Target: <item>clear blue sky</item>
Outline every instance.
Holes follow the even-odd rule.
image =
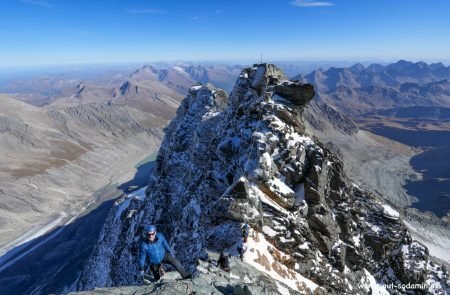
[[[393,59],[430,60],[450,59],[450,0],[297,0],[230,0],[184,1],[162,0],[0,0],[0,67],[85,63],[119,63],[167,60],[258,60],[261,53],[269,60],[351,59],[356,60]]]

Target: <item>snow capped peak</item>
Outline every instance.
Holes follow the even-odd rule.
[[[179,66],[175,66],[171,68],[176,71],[185,73],[185,69],[183,67]]]
[[[114,207],[103,230],[101,239],[95,253],[80,279],[80,286],[85,289],[109,285],[122,285],[137,284],[131,274],[137,270],[136,255],[132,250],[139,241],[142,226],[157,223],[158,231],[163,232],[174,249],[175,256],[191,271],[195,271],[199,259],[204,259],[206,253],[223,251],[237,257],[244,244],[247,249],[242,262],[269,275],[278,291],[286,293],[285,285],[297,292],[339,293],[364,294],[382,281],[406,282],[413,279],[417,266],[427,259],[425,255],[413,255],[419,264],[400,263],[406,257],[402,248],[412,242],[396,211],[388,206],[382,206],[374,195],[355,185],[343,174],[343,163],[305,131],[302,115],[303,108],[314,96],[314,86],[288,80],[281,70],[270,64],[258,64],[242,71],[229,97],[221,90],[205,85],[193,85],[177,111],[177,115],[167,127],[146,192],[146,198],[127,198]],[[431,270],[432,275],[422,277],[420,283],[431,277],[445,285],[445,273]],[[244,223],[252,227],[254,234],[243,243],[241,228]],[[104,270],[109,274],[97,278],[96,268]]]

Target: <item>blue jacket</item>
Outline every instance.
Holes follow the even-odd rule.
[[[141,243],[139,255],[139,266],[141,270],[144,269],[146,258],[148,258],[151,264],[159,264],[164,258],[166,252],[171,253],[171,249],[164,236],[164,235],[158,232],[156,235],[155,241],[153,243],[147,240],[146,240]]]

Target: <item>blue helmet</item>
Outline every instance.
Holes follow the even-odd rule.
[[[152,233],[156,231],[156,227],[153,225],[148,225],[144,227],[145,234],[146,233],[152,232]]]

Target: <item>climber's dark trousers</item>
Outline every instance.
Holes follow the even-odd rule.
[[[184,279],[189,273],[185,271],[185,270],[181,264],[175,257],[171,255],[166,252],[164,258],[162,262],[172,264]],[[160,279],[159,267],[160,265],[153,264],[149,266],[151,270],[156,281]]]

